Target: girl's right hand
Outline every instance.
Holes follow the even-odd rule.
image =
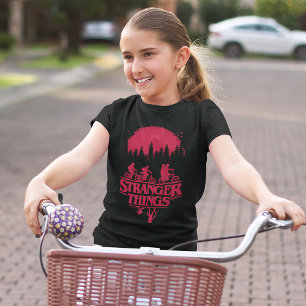
[[[29,184],[27,188],[25,196],[24,209],[25,216],[27,221],[28,225],[31,229],[35,235],[41,236],[42,234],[39,221],[38,216],[40,205],[43,201],[50,201],[56,205],[60,204],[59,199],[58,201],[57,193],[49,187],[43,182],[36,178],[34,178]]]

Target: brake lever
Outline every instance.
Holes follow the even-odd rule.
[[[46,230],[48,221],[48,214],[50,210],[51,209],[56,206],[51,202],[45,202],[41,204],[41,206],[40,210],[43,215],[43,222],[41,226],[40,227],[43,234]],[[41,238],[41,235],[35,235],[36,238]]]
[[[268,222],[268,228],[271,227],[273,227],[283,229],[287,229],[292,227],[293,225],[293,221],[291,220],[280,220],[275,218],[271,218]]]

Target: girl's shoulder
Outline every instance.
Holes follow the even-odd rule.
[[[192,107],[195,109],[203,111],[207,111],[211,109],[220,109],[218,105],[212,100],[208,99],[207,99],[200,102],[188,100],[183,101],[185,102],[186,109],[188,107]]]
[[[184,110],[182,111],[186,114],[192,115],[190,114],[192,114],[198,118],[203,126],[208,125],[213,122],[221,121],[225,121],[225,117],[222,110],[221,109],[214,101],[210,99],[207,99],[200,102],[192,101],[185,101],[186,105]]]
[[[200,102],[200,107],[203,109],[210,109],[214,108],[220,110],[220,108],[217,104],[217,103],[210,99],[205,99],[207,100],[202,100],[204,101]]]

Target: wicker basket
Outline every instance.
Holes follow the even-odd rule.
[[[111,254],[62,250],[52,250],[47,253],[48,261],[48,305],[136,305],[142,306],[173,305],[220,305],[222,292],[227,268],[217,264],[199,259],[145,255],[133,255]]]

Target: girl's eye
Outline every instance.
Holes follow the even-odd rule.
[[[127,60],[128,61],[132,59],[133,57],[130,55],[124,55],[124,60]]]
[[[154,54],[151,52],[145,52],[144,56],[147,57],[152,56]]]

